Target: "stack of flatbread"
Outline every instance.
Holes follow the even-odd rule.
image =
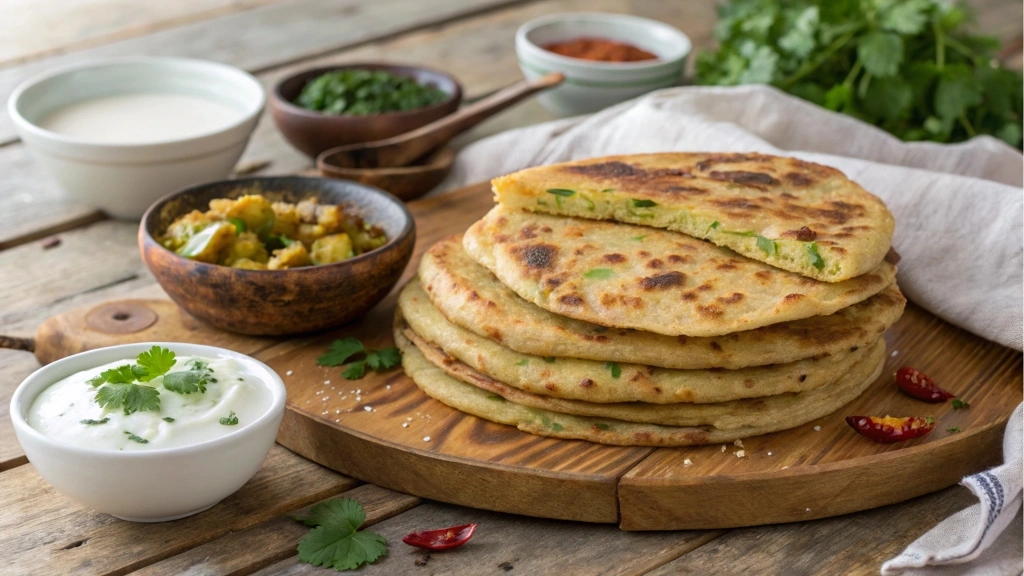
[[[540,435],[624,445],[673,446],[725,442],[798,426],[835,411],[861,394],[879,376],[885,357],[884,332],[901,316],[906,301],[895,284],[896,267],[888,256],[895,221],[883,203],[834,169],[794,159],[752,154],[696,154],[668,153],[600,158],[529,169],[493,180],[498,205],[463,235],[445,238],[429,249],[420,263],[419,276],[401,292],[395,332],[407,374],[429,395],[456,409]]]

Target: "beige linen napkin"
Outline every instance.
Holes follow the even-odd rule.
[[[991,137],[980,137],[961,144],[904,143],[877,128],[818,107],[766,86],[688,87],[663,90],[586,117],[573,118],[506,132],[473,144],[461,152],[451,175],[435,193],[488,179],[526,167],[605,155],[665,151],[752,151],[793,156],[835,167],[884,200],[897,219],[894,247],[900,254],[899,285],[909,299],[945,320],[988,339],[1018,350],[1022,350],[1022,295],[1024,291],[1024,196],[1020,187],[1024,178],[1024,158],[1018,151]],[[885,565],[884,574],[1019,574],[1021,570],[1021,406],[1006,429],[1004,466],[966,478],[961,482],[979,496],[980,503],[950,517]]]
[[[885,201],[897,219],[894,247],[901,256],[899,286],[910,300],[948,321],[981,336],[1017,350],[1022,350],[1022,323],[1024,198],[1020,187],[1024,176],[1024,159],[1018,151],[991,137],[980,137],[963,144],[904,143],[882,131],[850,117],[834,113],[765,86],[687,87],[664,90],[589,116],[558,121],[506,132],[475,143],[461,151],[451,175],[441,186],[441,191],[485,180],[529,166],[614,154],[666,151],[752,151],[788,155],[836,167]]]

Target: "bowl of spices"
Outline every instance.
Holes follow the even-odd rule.
[[[516,34],[516,50],[521,70],[528,80],[553,72],[562,72],[566,77],[562,85],[539,96],[540,103],[550,111],[563,117],[594,112],[654,90],[677,85],[681,79],[686,60],[691,51],[691,40],[678,29],[658,21],[629,15],[608,13],[568,13],[550,15],[532,20],[520,27]]]
[[[454,112],[461,104],[462,92],[460,84],[449,74],[421,66],[375,63],[360,63],[317,68],[300,72],[281,81],[273,88],[270,98],[271,113],[276,125],[289,143],[302,152],[314,158],[327,149],[343,145],[389,138],[418,128]]]

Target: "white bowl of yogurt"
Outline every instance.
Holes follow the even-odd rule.
[[[8,99],[8,112],[20,137],[47,172],[57,180],[69,200],[98,208],[117,218],[138,219],[151,204],[164,195],[201,182],[224,179],[231,173],[260,117],[265,103],[264,89],[253,76],[237,68],[213,62],[181,58],[141,57],[88,62],[45,73],[21,84]]]
[[[282,380],[271,368],[249,356],[217,347],[179,343],[139,343],[102,348],[73,355],[40,368],[21,383],[13,395],[10,412],[15,433],[31,464],[52,487],[85,506],[129,521],[156,522],[177,519],[203,511],[236,491],[255,474],[273,445],[284,412],[286,393]],[[147,370],[138,354],[152,353],[153,347],[174,352],[173,366],[166,373],[145,381]],[[133,383],[121,384],[114,381],[134,379]],[[108,381],[99,376],[110,369]],[[122,366],[143,366],[123,371]]]

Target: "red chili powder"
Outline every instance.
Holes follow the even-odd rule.
[[[656,55],[629,44],[601,38],[585,37],[580,37],[567,41],[547,44],[542,47],[546,50],[564,56],[573,58],[596,61],[613,62],[633,62],[657,59]]]

